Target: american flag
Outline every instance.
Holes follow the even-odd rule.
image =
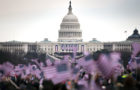
[[[29,74],[34,74],[30,69],[26,67],[25,71],[27,76]]]
[[[55,60],[54,64],[56,64],[54,65],[60,64],[61,61],[59,60]]]
[[[47,79],[51,79],[55,77],[56,73],[56,68],[53,66],[49,66],[43,69],[45,79],[46,78]]]
[[[47,66],[51,66],[52,64],[51,60],[49,59],[48,59],[45,61]]]
[[[40,67],[43,68],[45,66],[43,62],[40,62]]]
[[[35,75],[37,69],[38,69],[36,65],[30,65],[25,69],[27,70],[26,74],[28,75],[30,73],[34,75]],[[28,73],[27,74],[27,72],[28,72]]]
[[[140,62],[139,64],[140,60],[140,59],[138,54],[140,53],[140,43],[135,42],[135,43],[132,44],[132,47],[133,49],[130,61],[128,63],[127,68],[131,70],[133,70],[137,68],[138,67],[140,67]]]
[[[10,75],[10,72],[14,70],[14,65],[13,65],[9,62],[5,62],[7,63],[3,63],[0,68],[0,70],[4,71],[5,76],[6,75]]]
[[[140,54],[140,43],[133,43],[132,45],[133,49],[131,57],[132,58],[136,57],[139,52]]]
[[[85,88],[89,87],[88,86],[88,84],[86,80],[82,79],[80,80],[79,80],[77,84],[79,85],[83,85],[84,87]],[[82,89],[82,90],[86,90],[87,89]]]
[[[92,74],[92,73],[97,71],[97,68],[95,63],[94,63],[92,64],[91,64],[87,66],[85,66],[83,67],[86,72]]]
[[[111,64],[111,63],[108,56],[104,54],[101,54],[98,60],[97,59],[97,64],[98,68],[105,77],[108,77],[110,74],[112,69]]]
[[[138,68],[139,66],[140,68],[140,57],[136,57],[132,59],[130,59],[130,61],[128,63],[127,68],[131,70],[134,70]]]
[[[38,78],[40,79],[43,78],[42,73],[39,69],[36,69],[34,75]]]
[[[85,74],[84,77],[82,79],[78,80],[78,84],[77,82],[78,85],[83,85],[84,87],[85,88],[89,87],[88,86],[88,82],[85,78]],[[87,89],[83,89],[85,90]]]
[[[7,62],[3,64],[12,69],[14,68],[14,65],[9,62]]]
[[[79,65],[77,68],[76,66],[72,69],[71,70],[71,79],[74,80],[76,79],[78,74],[79,74],[80,69]]]
[[[62,63],[55,65],[56,69],[56,73],[55,78],[52,79],[53,83],[56,84],[66,80],[70,79],[71,75],[71,74],[70,70],[71,72],[69,65],[66,63],[62,62]]]
[[[10,76],[15,76],[16,74],[14,70],[13,69],[10,73]]]
[[[93,65],[94,62],[93,61],[92,55],[90,54],[88,55],[83,57],[78,60],[77,61],[78,65],[83,66],[83,67],[86,66]]]
[[[0,66],[0,71],[2,71],[4,75],[9,75],[10,73],[13,69],[9,67],[5,64],[2,64],[1,68]]]
[[[23,64],[18,64],[17,67],[16,65],[14,70],[17,75],[21,75],[24,76],[24,74],[26,75],[30,73],[30,71],[29,67],[28,67]],[[24,72],[25,73],[23,73],[23,72]]]
[[[64,57],[64,61],[68,61],[69,59],[69,55],[65,55]]]
[[[22,70],[21,77],[22,78],[26,78],[27,77],[26,70]]]
[[[85,62],[84,58],[83,57],[81,58],[77,60],[76,59],[76,63],[78,63],[78,65],[82,66]]]
[[[122,66],[119,62],[120,58],[120,53],[113,52],[108,55],[104,54],[102,54],[100,56],[98,61],[97,59],[97,65],[102,74],[107,78],[108,78],[112,75],[119,75],[122,71]]]
[[[130,61],[128,63],[127,68],[131,70],[133,70],[137,68],[137,66],[136,68],[137,64],[135,60],[134,59],[130,59]]]
[[[40,62],[39,64],[38,59],[32,59],[31,61],[35,63],[36,65],[40,66]]]

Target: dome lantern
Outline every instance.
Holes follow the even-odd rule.
[[[72,14],[72,10],[71,1],[69,3],[68,14]]]

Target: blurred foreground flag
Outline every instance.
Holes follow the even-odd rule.
[[[25,65],[21,64],[17,64],[19,65],[15,66],[15,71],[23,71],[21,70],[25,69]]]
[[[135,59],[133,58],[134,59],[130,59],[130,61],[128,63],[127,68],[131,70],[133,70],[137,68],[137,64]]]
[[[51,60],[50,59],[46,59],[46,61],[45,61],[47,66],[51,66],[52,64]]]
[[[0,68],[1,71],[3,71],[3,74],[6,75],[10,75],[10,72],[14,70],[14,65],[9,62],[6,62],[2,64]]]
[[[56,68],[53,66],[49,66],[43,69],[45,79],[51,79],[55,77],[56,73]]]
[[[83,57],[78,60],[77,61],[78,65],[83,66],[93,65],[93,59],[91,54],[89,54]]]
[[[139,55],[140,51],[140,43],[133,43],[132,46],[133,49],[131,57],[132,58],[136,57],[138,53]]]
[[[55,78],[52,79],[53,83],[56,84],[67,80],[70,79],[71,75],[70,68],[68,64],[63,62],[63,63],[58,64],[54,67],[56,67],[56,74]]]
[[[140,68],[140,57],[136,57],[132,59],[130,59],[130,61],[128,63],[127,68],[131,70],[136,70],[134,69]]]
[[[97,61],[97,64],[98,68],[105,77],[108,77],[110,74],[112,69],[110,60],[108,55],[103,54],[102,53]]]
[[[78,65],[74,67],[71,71],[71,77],[72,75],[71,79],[74,80],[77,78],[77,74],[78,75],[80,71],[80,67]]]
[[[106,54],[102,54],[100,55],[98,61],[97,59],[97,64],[98,68],[101,72],[106,78],[110,78],[112,75],[116,75],[115,76],[120,74],[123,70],[121,69],[123,69],[122,66],[119,61],[120,61],[120,54],[116,52],[111,52],[113,53]]]

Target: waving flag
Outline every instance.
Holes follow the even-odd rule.
[[[110,57],[112,65],[111,63],[111,65],[114,70],[111,71],[115,72],[113,73],[117,75],[121,75],[121,74],[123,70],[123,65],[120,63],[121,57],[120,53],[115,52],[111,52],[113,53],[110,53]]]
[[[108,57],[109,56],[107,56],[103,54],[102,53],[97,61],[98,68],[102,73],[105,77],[108,77],[110,73],[112,68],[111,68],[110,64],[111,65],[110,61]]]
[[[78,63],[78,65],[83,66],[83,68],[87,71],[85,72],[92,73],[94,71],[96,71],[96,66],[94,61],[93,60],[92,55],[86,52],[85,54],[84,52],[85,56],[81,58],[77,61]]]
[[[43,68],[45,66],[43,62],[40,62],[40,67]]]
[[[84,57],[81,58],[75,61],[77,62],[75,63],[79,63],[77,64],[81,66],[84,65],[85,63]]]
[[[10,73],[10,76],[15,76],[16,74],[14,70],[13,69]]]
[[[53,83],[56,84],[69,79],[71,76],[70,67],[67,63],[63,62],[62,63],[55,65],[56,69],[56,74],[55,78],[52,78]]]
[[[136,59],[130,59],[130,62],[129,60],[127,68],[131,70],[133,70],[137,68],[137,64],[135,60]]]
[[[94,62],[93,61],[92,55],[90,54],[87,55],[83,57],[78,60],[77,61],[78,65],[85,67],[86,66],[93,65]]]
[[[133,49],[131,57],[132,58],[136,57],[139,52],[140,54],[140,43],[133,43],[132,46]]]
[[[38,69],[36,65],[29,65],[26,69],[26,73],[27,75],[31,73],[33,75],[35,75],[37,69]]]
[[[84,89],[82,90],[88,90],[86,89],[88,86],[88,82],[86,80],[82,79],[77,81],[79,82],[76,84],[81,85],[85,86],[84,87]]]
[[[54,64],[56,64],[54,65],[60,64],[61,61],[59,60],[55,60]]]
[[[64,57],[64,61],[68,61],[69,59],[69,55],[65,55]]]
[[[71,79],[74,80],[76,79],[78,74],[79,74],[80,70],[80,68],[77,64],[71,71]]]
[[[7,63],[4,63],[4,65],[12,69],[14,68],[14,65],[9,62],[5,62]]]
[[[130,61],[128,63],[127,68],[131,70],[134,70],[140,67],[140,57],[136,57],[132,59],[130,59]]]
[[[38,69],[36,69],[34,75],[38,78],[40,79],[44,77],[43,76],[42,72]]]
[[[51,60],[49,59],[48,59],[45,61],[47,66],[51,66],[52,64]]]
[[[56,73],[56,68],[53,66],[49,66],[43,69],[45,79],[46,78],[47,79],[51,79],[55,77]]]
[[[109,55],[103,54],[100,55],[98,61],[97,59],[97,64],[98,68],[101,72],[106,78],[110,78],[110,76],[119,74],[120,72],[121,74],[122,69],[121,71],[122,67],[121,69],[121,64],[119,62],[120,58],[120,54],[115,52],[111,53]]]
[[[39,64],[38,59],[32,59],[31,61],[35,63],[36,65],[40,66],[40,62]]]
[[[7,62],[5,63],[3,63],[0,68],[1,71],[3,71],[4,75],[10,75],[10,72],[14,70],[14,67],[11,63]]]
[[[29,71],[31,70],[27,68],[26,69],[25,71],[26,75],[33,74],[33,75],[35,74],[31,72],[33,71]]]

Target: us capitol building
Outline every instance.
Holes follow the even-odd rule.
[[[82,37],[82,31],[80,28],[80,24],[77,17],[73,14],[72,10],[71,1],[70,2],[67,15],[66,14],[62,21],[62,22],[60,25],[60,30],[58,31],[59,33],[58,42],[52,42],[45,38],[44,41],[38,42],[29,43],[29,42],[10,41],[8,42],[0,42],[0,50],[9,52],[14,53],[21,54],[25,54],[28,52],[46,53],[47,54],[56,57],[67,54],[72,53],[76,48],[77,55],[83,54],[81,53],[83,52],[95,52],[102,49],[106,49],[112,51],[126,51],[131,52],[132,49],[131,44],[134,42],[140,42],[140,34],[139,34],[137,29],[135,29],[132,35],[127,38],[127,40],[118,42],[103,42],[97,41],[94,37],[92,41],[87,42],[83,42]]]

